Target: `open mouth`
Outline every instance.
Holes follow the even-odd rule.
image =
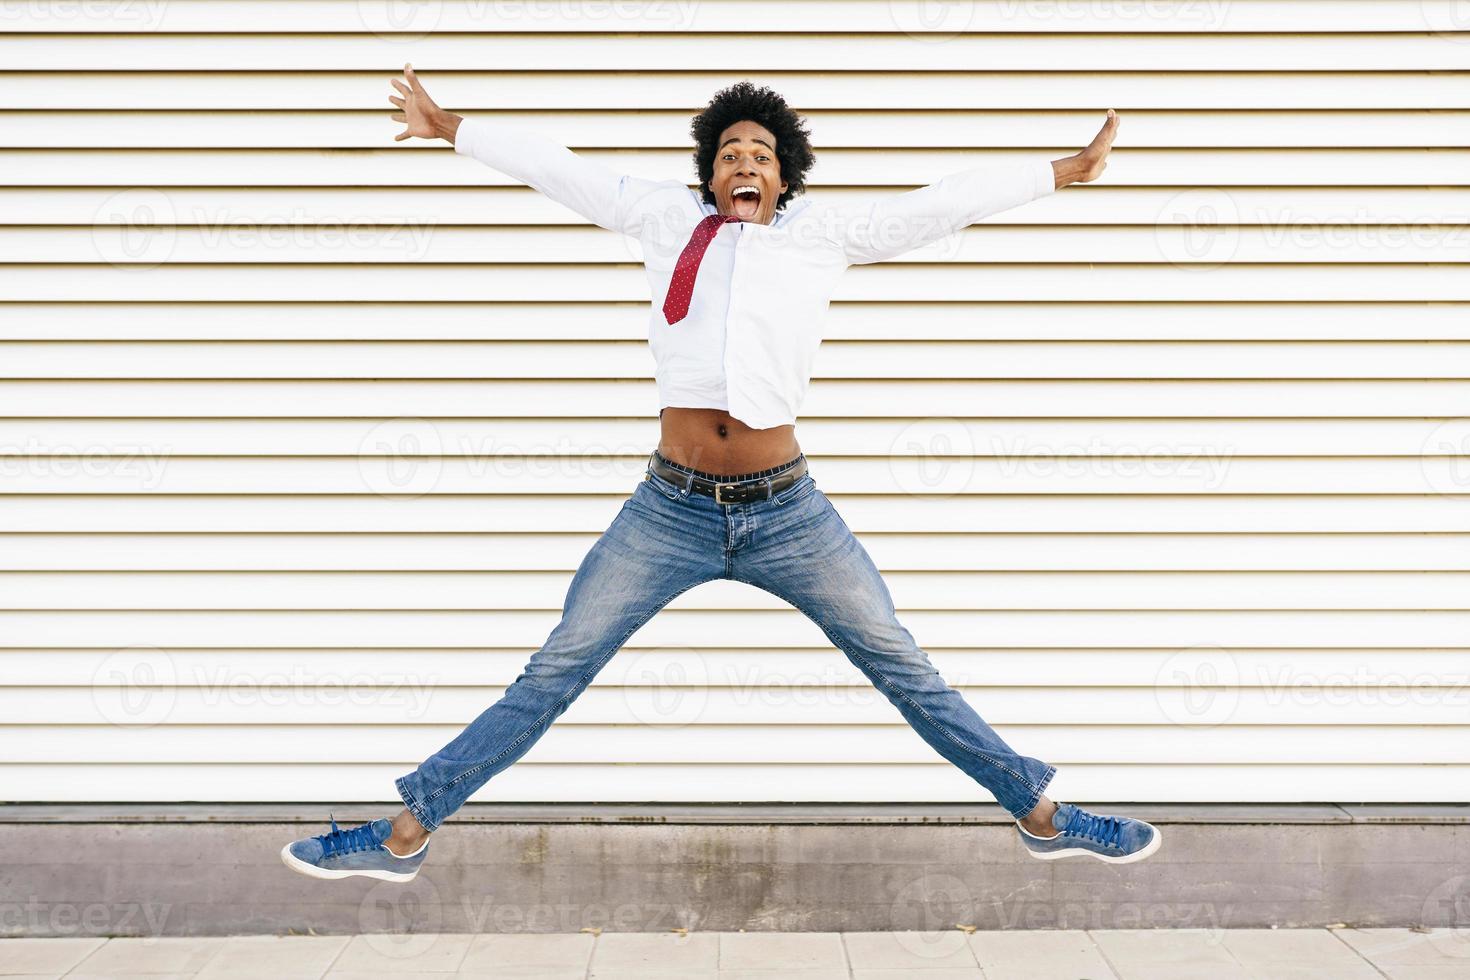
[[[732,204],[735,215],[743,220],[749,220],[755,217],[759,209],[761,196],[759,188],[752,184],[736,185],[732,190]]]

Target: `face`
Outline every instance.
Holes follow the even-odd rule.
[[[733,215],[747,221],[769,224],[775,216],[777,200],[788,188],[787,182],[781,180],[780,164],[776,154],[776,138],[768,129],[753,121],[739,121],[726,128],[720,135],[713,163],[713,175],[709,185],[715,197],[718,213],[726,215]]]

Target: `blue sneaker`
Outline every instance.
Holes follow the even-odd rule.
[[[382,818],[347,830],[339,829],[333,817],[330,832],[288,843],[281,851],[281,858],[288,868],[309,876],[324,879],[337,879],[353,876],[362,876],[397,882],[408,882],[414,879],[427,853],[428,841],[412,854],[399,857],[383,844],[392,834],[392,822]]]
[[[1052,817],[1052,824],[1059,832],[1052,837],[1040,837],[1032,834],[1015,821],[1023,843],[1030,854],[1036,858],[1046,860],[1085,855],[1110,863],[1131,863],[1148,857],[1157,850],[1161,842],[1160,830],[1146,822],[1126,817],[1097,815],[1073,804],[1061,803]]]

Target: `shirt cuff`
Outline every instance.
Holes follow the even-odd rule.
[[[462,117],[455,134],[454,147],[455,154],[473,156],[473,147],[474,139],[479,127],[478,121],[469,117]]]
[[[1050,158],[1036,160],[1031,166],[1031,171],[1034,197],[1038,198],[1054,192],[1056,190],[1055,171]]]

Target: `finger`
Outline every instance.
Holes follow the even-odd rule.
[[[412,95],[412,91],[397,79],[390,79],[393,85],[406,96]]]
[[[405,66],[405,75],[408,79],[415,93],[422,93],[423,89],[416,76],[411,66]]]
[[[394,96],[389,96],[388,101],[393,104],[403,108],[405,100]]]
[[[403,133],[398,134],[394,137],[395,141],[400,141],[409,138],[410,134],[406,129]]]
[[[401,112],[399,113],[394,113],[390,114],[390,119],[393,121],[407,123],[406,114]]]

